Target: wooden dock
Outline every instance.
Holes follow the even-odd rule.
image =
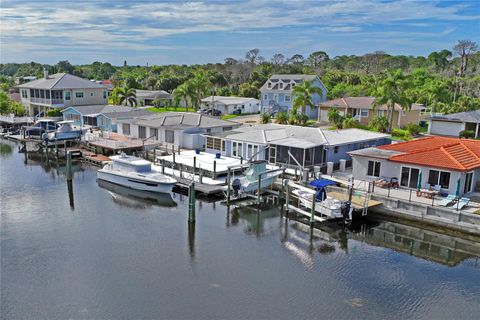
[[[107,163],[111,162],[111,159],[109,157],[102,155],[96,154],[92,152],[85,150],[83,150],[82,153],[83,155],[83,159],[87,162],[98,166],[102,166],[106,164]]]

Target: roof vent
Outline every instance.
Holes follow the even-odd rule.
[[[43,69],[44,74],[44,78],[47,79],[48,79],[48,72],[46,68]]]

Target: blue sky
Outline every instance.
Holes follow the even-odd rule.
[[[52,63],[66,59],[75,64],[105,61],[121,65],[125,59],[130,65],[161,64],[188,64],[212,62],[222,62],[225,57],[242,58],[248,49],[259,48],[262,56],[269,60],[274,53],[283,53],[287,58],[297,53],[305,56],[314,51],[326,51],[330,56],[360,54],[381,50],[392,54],[427,55],[432,51],[451,48],[458,39],[468,39],[480,42],[480,0],[464,1],[353,0],[347,1],[298,0],[206,1],[193,2],[177,1],[107,0],[103,1],[37,0],[1,0],[0,5],[0,28],[1,62],[33,62]]]

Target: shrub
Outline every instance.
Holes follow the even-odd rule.
[[[47,116],[52,117],[58,117],[62,116],[62,114],[60,110],[58,109],[52,109],[54,110],[50,110],[47,112]]]
[[[460,138],[473,139],[475,136],[475,132],[472,130],[464,130],[460,132],[459,135]]]
[[[346,129],[349,128],[353,128],[357,127],[358,123],[358,120],[357,120],[352,117],[345,117],[342,122],[342,128]]]
[[[391,133],[393,137],[396,137],[402,140],[411,140],[412,138],[412,137],[408,131],[403,129],[393,128]]]
[[[289,119],[288,115],[287,113],[282,111],[283,112],[278,112],[276,115],[276,123],[281,124],[287,124]]]
[[[263,124],[266,124],[270,122],[271,120],[271,116],[267,113],[263,113],[261,116],[260,122]]]
[[[299,115],[298,115],[297,119],[297,123],[300,125],[305,126],[309,120],[309,117],[305,114],[301,114]]]
[[[412,135],[418,135],[420,133],[421,129],[420,125],[415,123],[408,123],[405,127],[406,130]]]
[[[369,125],[370,128],[376,131],[383,132],[387,132],[389,126],[389,122],[386,116],[375,116],[370,120]]]
[[[344,118],[339,112],[336,108],[331,108],[328,112],[328,121],[332,124],[336,126],[337,128],[341,129],[343,124]]]

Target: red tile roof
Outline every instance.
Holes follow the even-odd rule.
[[[395,144],[376,147],[380,149],[397,151],[404,153],[392,156],[388,159],[392,161],[431,167],[441,168],[460,171],[468,171],[480,167],[480,140],[475,140],[434,136]]]

